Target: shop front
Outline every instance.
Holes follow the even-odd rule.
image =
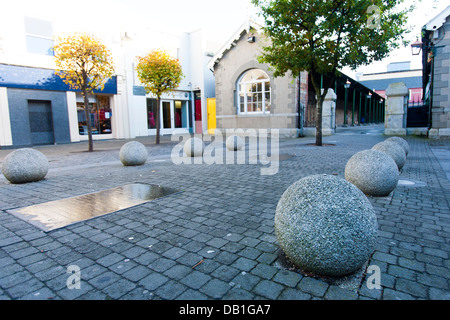
[[[111,107],[111,96],[105,95],[97,95],[89,97],[88,115],[89,113],[91,127],[93,135],[100,136],[105,139],[113,137],[113,127],[112,123],[113,111]],[[87,123],[84,99],[81,95],[77,95],[77,105],[76,103],[79,135],[81,140],[84,140],[83,137],[88,135]]]
[[[38,145],[59,144],[82,141],[88,139],[83,97],[80,93],[72,91],[52,69],[35,68],[0,64],[0,149],[8,148],[29,147]],[[102,91],[96,91],[94,95],[89,98],[89,115],[94,136],[98,139],[104,139],[117,138],[114,134],[114,128],[120,120],[113,122],[114,116],[114,99],[117,95],[117,78],[110,78]]]
[[[192,103],[190,99],[191,95],[189,92],[176,92],[172,98],[173,99],[165,98],[161,98],[159,107],[160,127],[161,135],[170,135],[177,129],[185,129],[191,133],[193,130],[193,120]],[[147,97],[146,101],[147,105],[147,119],[148,135],[151,136],[156,135],[156,123],[157,99]]]

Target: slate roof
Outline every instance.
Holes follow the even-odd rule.
[[[391,83],[402,82],[404,82],[407,88],[411,89],[414,88],[422,88],[422,79],[421,75],[416,77],[410,77],[398,78],[388,79],[374,80],[358,81],[362,84],[367,87],[371,89],[380,90],[386,90]]]

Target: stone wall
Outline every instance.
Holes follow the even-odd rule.
[[[436,48],[435,64],[434,77],[435,75],[434,84],[432,118],[432,128],[430,131],[430,137],[436,136],[437,137],[450,137],[450,15],[439,31],[443,38],[435,42]]]
[[[251,31],[256,38],[256,42],[252,43],[247,42],[248,34],[244,31],[240,39],[236,41],[234,46],[231,47],[217,63],[214,71],[216,83],[216,103],[217,129],[235,128],[270,129],[280,129],[280,133],[292,136],[298,136],[298,129],[297,83],[297,79],[290,74],[283,77],[279,77],[275,78],[268,65],[259,63],[257,58],[262,52],[262,48],[266,43],[267,40],[261,35],[256,33]],[[252,115],[253,114],[241,115],[238,114],[237,88],[237,82],[240,76],[246,71],[254,68],[264,70],[270,78],[271,88],[271,101],[270,114]]]

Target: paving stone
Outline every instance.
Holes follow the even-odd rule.
[[[156,290],[155,293],[157,295],[163,299],[168,300],[174,300],[184,292],[186,291],[187,287],[183,285],[177,281],[170,280]]]
[[[119,280],[120,276],[115,273],[108,271],[103,273],[102,273],[98,276],[88,281],[91,284],[98,289],[102,289],[106,287]],[[81,284],[83,285],[84,283],[83,278],[81,278]]]
[[[409,259],[406,259],[402,257],[400,257],[398,263],[400,266],[417,271],[421,272],[425,271],[425,265],[424,263]]]
[[[257,264],[256,267],[251,270],[251,273],[260,277],[264,279],[270,280],[278,271],[279,270],[275,267],[263,264]]]
[[[211,279],[211,277],[201,272],[197,271],[194,271],[188,275],[181,280],[181,284],[182,283],[193,289],[198,289],[200,288],[207,282]]]
[[[72,300],[77,299],[84,295],[85,295],[89,292],[93,292],[91,291],[95,289],[93,287],[86,283],[82,283],[80,287],[80,289],[69,289],[66,287],[61,290],[57,291],[56,294],[65,300]]]
[[[187,275],[193,271],[192,268],[182,265],[175,265],[163,273],[165,275],[170,278],[177,280],[181,280],[182,279]]]
[[[97,260],[97,262],[105,267],[108,267],[119,262],[124,260],[125,258],[121,255],[116,253],[112,253],[108,255]]]
[[[228,283],[221,280],[215,279],[213,279],[200,288],[200,293],[201,292],[209,296],[214,299],[221,299],[228,291],[231,287]]]
[[[257,263],[255,261],[245,258],[242,257],[238,259],[231,265],[235,268],[239,270],[245,271],[249,271],[254,268]]]
[[[16,284],[6,289],[6,291],[11,298],[16,299],[29,294],[34,291],[36,291],[44,287],[44,284],[40,281],[35,278],[31,278],[27,280],[18,284]]]
[[[102,290],[102,291],[110,297],[114,299],[118,299],[134,289],[136,286],[134,283],[128,280],[124,279],[121,279],[107,287]]]
[[[164,258],[160,258],[149,265],[150,268],[157,272],[163,272],[165,271],[171,267],[176,264],[176,262],[170,259]]]
[[[430,288],[430,299],[433,300],[450,300],[450,292],[447,290],[442,290],[435,288]]]
[[[58,300],[62,299],[54,295],[56,294],[48,288],[43,287],[24,296],[19,299],[22,300],[41,300],[45,301],[46,300]]]
[[[284,288],[283,286],[277,283],[271,281],[265,280],[260,281],[254,289],[255,293],[264,297],[270,299],[274,300],[278,298],[279,295]]]
[[[211,273],[211,276],[224,281],[229,282],[237,276],[241,271],[232,267],[226,265],[222,265],[219,267]]]
[[[305,277],[300,281],[300,282],[298,286],[302,291],[318,297],[323,297],[328,288],[328,284],[319,280],[313,278]]]
[[[425,286],[416,282],[404,279],[397,279],[396,284],[396,290],[407,293],[415,297],[424,299],[428,298],[428,288]]]
[[[288,287],[296,287],[297,285],[303,277],[302,275],[297,272],[290,271],[286,270],[281,270],[274,276],[273,280],[279,283]]]
[[[230,283],[230,284],[238,288],[240,288],[244,289],[248,291],[252,290],[256,284],[262,279],[256,276],[245,272],[240,272]]]
[[[194,301],[201,300],[208,300],[208,297],[202,293],[196,290],[189,289],[185,291],[182,294],[176,298],[176,300],[196,300]]]
[[[332,300],[355,300],[358,298],[358,294],[356,292],[341,288],[337,286],[333,285],[331,285],[328,289],[325,295],[325,299]]]
[[[160,274],[156,273],[153,273],[139,281],[139,284],[148,290],[153,291],[169,280],[168,278]]]
[[[299,178],[322,173],[343,175],[345,164],[355,153],[369,148],[385,139],[382,135],[383,126],[338,128],[335,135],[324,140],[336,141],[333,148],[307,146],[314,138],[280,139],[280,153],[296,153],[295,157],[280,162],[279,172],[274,176],[261,176],[259,165],[215,165],[173,165],[169,159],[173,145],[169,137],[159,146],[152,147],[153,138],[138,138],[148,141],[150,157],[157,156],[166,162],[153,162],[140,168],[109,165],[104,163],[117,161],[117,151],[124,141],[96,141],[96,147],[102,146],[102,152],[87,153],[76,151],[83,143],[44,147],[51,161],[48,179],[33,184],[13,186],[0,177],[0,299],[40,299],[44,298],[63,299],[131,299],[135,300],[178,299],[198,300],[209,299],[287,299],[291,300],[356,298],[352,294],[324,281],[292,271],[278,269],[278,246],[274,232],[274,215],[277,203],[283,192]],[[380,266],[382,290],[369,290],[364,281],[359,288],[358,299],[446,299],[450,275],[448,257],[450,183],[431,148],[449,148],[450,142],[430,140],[407,136],[410,152],[400,178],[423,182],[425,186],[398,186],[390,196],[382,198],[370,197],[379,222],[378,246],[369,263]],[[132,181],[164,185],[178,189],[181,193],[46,233],[11,215],[5,210],[84,194],[126,184]],[[81,269],[81,290],[67,290],[68,265],[78,265]],[[0,150],[0,163],[8,151]]]
[[[123,276],[124,277],[134,282],[137,282],[142,279],[154,271],[146,267],[139,265],[137,265],[131,269],[126,271],[122,274]]]
[[[280,295],[278,298],[278,299],[283,300],[310,300],[312,296],[299,290],[294,289],[290,288],[286,288]]]
[[[415,300],[415,298],[408,294],[403,292],[391,290],[392,289],[385,289],[383,292],[383,300]]]

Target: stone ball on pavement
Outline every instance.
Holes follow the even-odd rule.
[[[357,153],[350,158],[345,167],[345,179],[360,189],[364,194],[372,196],[380,197],[389,195],[396,187],[398,183],[399,175],[398,167],[394,160],[388,154],[377,150],[372,149],[366,150]]]
[[[183,149],[185,155],[189,157],[195,157],[202,156],[205,148],[205,144],[202,139],[194,137],[189,139],[185,142]]]
[[[403,167],[406,161],[406,154],[403,148],[397,143],[390,141],[384,141],[375,145],[372,149],[380,151],[385,153],[392,157],[392,158],[395,162],[397,165],[400,171]]]
[[[408,142],[404,139],[400,137],[398,137],[394,136],[396,137],[391,137],[385,140],[386,141],[392,141],[398,143],[404,150],[407,157],[409,153],[409,146]]]
[[[369,258],[374,251],[377,239],[377,219],[373,207],[365,195],[354,185],[341,178],[328,175],[314,175],[299,180],[290,186],[284,193],[278,203],[275,216],[275,229],[278,241],[281,248],[292,263],[302,270],[317,275],[338,277],[348,275],[360,269]]]
[[[243,146],[243,141],[242,137],[235,135],[231,135],[233,136],[228,137],[226,141],[226,146],[229,151],[234,151],[241,150]]]
[[[44,179],[48,172],[49,168],[49,162],[45,155],[39,151],[29,148],[21,148],[23,149],[18,149],[8,154],[5,158],[2,165],[2,172],[6,179],[14,184],[18,184],[32,182],[36,182]]]
[[[127,143],[122,146],[119,153],[119,157],[121,161],[124,166],[138,166],[142,165],[146,162],[148,157],[148,153],[146,147],[141,143],[136,141],[132,141]]]

